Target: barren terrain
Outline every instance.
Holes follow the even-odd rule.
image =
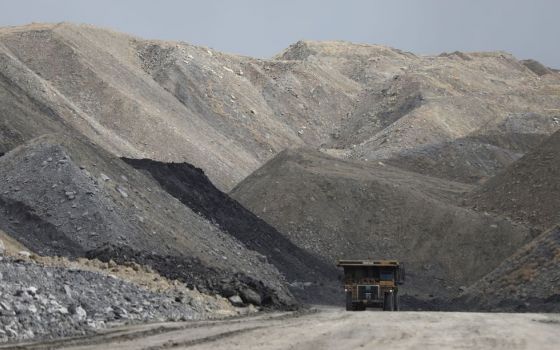
[[[234,55],[187,43],[145,39],[88,25],[61,23],[0,28],[0,342],[36,340],[93,333],[121,319],[139,322],[203,319],[248,312],[269,311],[254,318],[214,322],[136,326],[64,344],[77,346],[186,347],[334,347],[370,345],[392,348],[417,348],[420,342],[438,347],[551,348],[551,333],[557,330],[558,316],[481,314],[348,313],[332,310],[299,314],[269,313],[280,310],[301,310],[305,304],[338,304],[342,296],[337,258],[398,258],[409,271],[401,293],[404,310],[419,310],[555,312],[559,310],[560,136],[560,72],[532,60],[519,60],[507,52],[458,52],[422,56],[391,47],[335,41],[299,41],[269,60]]]
[[[130,350],[151,349],[262,349],[270,350],[299,349],[361,349],[365,348],[388,349],[416,349],[420,348],[439,349],[533,349],[538,350],[557,349],[557,334],[560,329],[560,317],[556,315],[530,314],[407,312],[392,313],[366,312],[349,313],[338,309],[322,309],[318,311],[299,314],[272,314],[225,321],[197,322],[158,324],[113,329],[96,336],[49,343],[22,344],[18,349],[45,349],[51,347],[79,350],[110,349]]]
[[[246,179],[231,192],[232,196],[275,227],[284,235],[300,246],[329,261],[357,256],[387,258],[395,258],[407,263],[409,281],[404,292],[420,298],[444,297],[456,294],[461,286],[467,286],[490,271],[532,238],[531,230],[526,226],[511,221],[504,217],[486,215],[457,205],[458,199],[473,187],[465,184],[437,179],[402,170],[382,163],[373,164],[337,159],[316,151],[302,150],[287,150],[279,155]]]
[[[370,161],[381,158],[415,158],[434,157],[434,152],[441,155],[440,165],[452,169],[454,163],[469,161],[468,172],[441,172],[436,168],[423,170],[432,175],[465,179],[471,182],[490,176],[512,160],[511,150],[524,150],[558,129],[560,74],[551,70],[535,70],[535,64],[519,61],[506,52],[462,53],[422,56],[387,47],[339,42],[297,42],[275,58],[265,60],[227,54],[185,43],[147,40],[86,25],[61,23],[33,25],[0,29],[0,92],[3,114],[0,153],[46,132],[62,131],[86,136],[114,154],[135,158],[147,158],[163,161],[185,161],[203,169],[220,189],[227,191],[282,149],[304,146],[329,149],[341,156]],[[446,145],[465,138],[472,140],[482,151],[491,146],[495,147],[484,162],[477,161],[477,153],[462,158],[446,151]],[[436,151],[421,152],[434,147]]]
[[[560,163],[560,132],[556,132],[521,158],[471,193],[468,199],[468,204],[480,211],[485,210],[506,215],[520,222],[526,222],[541,230],[546,229],[560,222]]]

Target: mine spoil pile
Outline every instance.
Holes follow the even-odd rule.
[[[180,42],[148,40],[87,25],[62,23],[0,28],[0,342],[87,334],[104,327],[122,323],[226,317],[264,310],[297,309],[303,304],[341,304],[340,273],[333,264],[339,258],[397,258],[407,266],[407,281],[403,289],[403,308],[520,311],[558,311],[560,292],[558,236],[560,205],[560,73],[533,60],[519,60],[505,52],[457,52],[425,56],[383,46],[339,42],[298,41],[270,60],[238,56]]]

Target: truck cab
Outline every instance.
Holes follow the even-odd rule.
[[[399,311],[399,306],[398,287],[404,282],[405,276],[405,272],[404,267],[395,260],[339,260],[336,266],[344,268],[344,289],[346,297],[346,309],[349,311],[364,310],[368,307],[374,307],[381,308],[386,311]]]

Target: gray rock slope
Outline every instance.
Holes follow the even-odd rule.
[[[560,74],[533,61],[519,61],[505,52],[467,53],[456,52],[437,56],[421,56],[388,47],[337,42],[297,42],[272,59],[263,60],[222,53],[184,43],[148,40],[85,25],[62,23],[0,28],[0,154],[7,153],[0,160],[0,223],[0,228],[42,254],[83,255],[149,264],[168,277],[179,278],[204,290],[253,296],[256,291],[262,302],[289,306],[293,301],[280,274],[261,256],[166,193],[153,179],[132,169],[116,157],[145,158],[165,162],[187,162],[201,168],[221,191],[233,190],[234,197],[300,247],[330,262],[342,254],[389,255],[411,261],[414,293],[453,295],[457,286],[475,281],[536,235],[537,231],[499,216],[527,217],[514,200],[511,208],[482,214],[457,206],[468,191],[509,166],[560,128]],[[499,175],[485,187],[490,198],[501,181]],[[283,149],[305,147],[324,152],[292,152]],[[500,204],[508,201],[509,190],[505,187]],[[537,181],[533,189],[553,188]],[[539,229],[540,221],[523,220]]]
[[[263,220],[258,217],[232,198],[215,187],[200,169],[186,163],[165,163],[144,159],[122,159],[137,169],[145,172],[155,179],[165,190],[192,210],[218,226],[221,230],[230,234],[238,239],[248,248],[260,253],[284,275],[292,287],[292,292],[301,300],[313,303],[326,303],[341,299],[339,282],[330,283],[339,273],[332,261],[325,262],[292,242]],[[307,286],[302,291],[302,286]]]
[[[491,175],[515,159],[507,154],[525,140],[541,140],[560,126],[553,121],[560,111],[560,74],[550,69],[536,69],[536,64],[519,61],[505,52],[444,54],[439,56],[420,56],[387,47],[339,42],[297,42],[275,58],[264,60],[226,54],[184,43],[147,40],[90,26],[62,23],[0,28],[0,152],[4,152],[23,142],[46,132],[58,131],[85,136],[117,156],[192,163],[201,168],[220,189],[228,190],[284,148],[305,146],[329,150],[338,156],[371,161],[406,156],[405,166],[415,168],[415,158],[425,158],[425,148],[440,156],[439,163],[448,168],[456,164],[455,153],[444,146],[467,137],[482,145],[473,147],[468,160],[474,163],[466,172],[439,172],[437,167],[423,167],[426,174],[472,182]],[[523,131],[529,112],[539,116],[541,127]],[[496,139],[496,126],[506,121],[515,127],[500,131]],[[497,147],[488,155],[488,144]],[[477,157],[490,158],[477,163]]]
[[[47,267],[17,259],[5,258],[0,263],[0,274],[2,278],[0,285],[0,342],[31,340],[90,334],[101,328],[125,323],[138,322],[200,319],[205,313],[204,308],[211,305],[198,305],[195,300],[182,300],[171,294],[152,292],[107,274],[56,267]]]
[[[165,276],[182,280],[192,287],[207,291],[237,293],[250,289],[259,294],[263,304],[291,307],[295,302],[285,286],[284,277],[258,253],[249,250],[239,241],[195,213],[159,187],[157,182],[94,145],[60,135],[48,135],[31,141],[13,150],[0,158],[0,229],[41,255],[86,256],[120,262],[130,260],[149,265]]]
[[[246,179],[231,192],[232,196],[276,228],[281,233],[299,246],[322,257],[327,261],[345,258],[390,258],[402,260],[407,266],[408,283],[403,287],[407,294],[425,298],[430,295],[443,297],[457,295],[459,287],[472,283],[499,264],[532,238],[533,233],[528,227],[494,215],[486,215],[461,207],[455,203],[473,187],[464,184],[432,178],[401,170],[383,163],[370,164],[333,158],[316,151],[304,150],[289,150],[280,154]]]
[[[479,210],[486,210],[506,215],[518,221],[526,222],[542,230],[547,229],[560,222],[560,132],[556,132],[520,159],[489,180],[470,194],[467,203]]]
[[[458,303],[465,303],[470,307],[475,307],[488,310],[517,311],[524,311],[531,310],[536,311],[559,312],[560,306],[560,227],[557,225],[544,232],[528,244],[520,248],[517,252],[480,280],[468,288],[458,300]]]

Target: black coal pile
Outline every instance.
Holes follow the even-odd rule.
[[[339,286],[331,281],[339,274],[333,264],[328,264],[293,243],[281,234],[273,227],[244,207],[238,202],[214,186],[201,169],[195,167],[187,163],[166,163],[145,159],[131,159],[123,158],[123,160],[137,169],[145,172],[150,175],[171,195],[179,200],[193,211],[199,214],[239,240],[248,248],[262,254],[265,260],[273,265],[286,276],[292,287],[292,292],[302,299],[308,299],[314,302],[327,302],[340,297]],[[314,289],[313,293],[309,292]]]

